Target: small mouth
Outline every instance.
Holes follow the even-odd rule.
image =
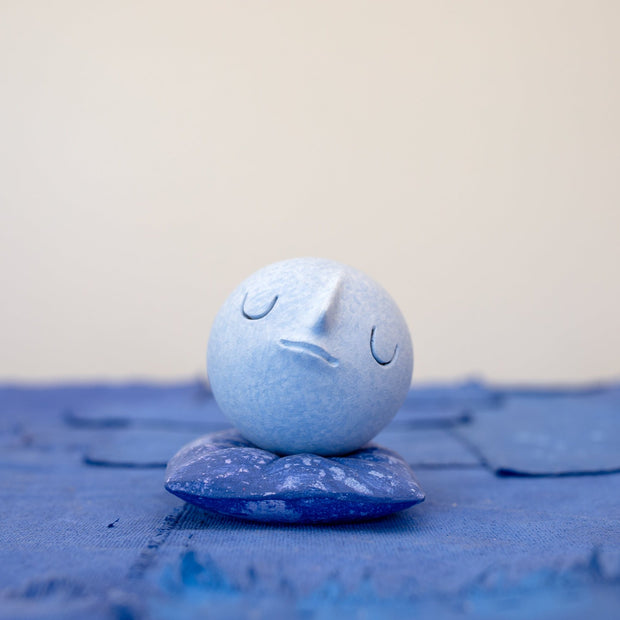
[[[302,341],[295,341],[284,339],[280,339],[280,345],[283,347],[297,352],[304,353],[317,357],[323,360],[333,367],[338,366],[339,362],[338,359],[329,354],[327,351],[320,346]]]

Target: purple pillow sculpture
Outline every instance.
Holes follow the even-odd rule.
[[[424,496],[407,464],[396,453],[376,445],[370,444],[346,456],[329,458],[307,453],[280,457],[273,453],[258,448],[246,440],[235,429],[202,437],[184,447],[169,463],[166,474],[166,489],[182,499],[210,511],[256,521],[311,523],[363,520],[382,516],[408,508],[422,501]]]

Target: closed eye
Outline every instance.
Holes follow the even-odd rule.
[[[371,353],[373,357],[377,363],[383,366],[387,366],[395,359],[397,352],[398,348],[398,344],[395,345],[393,353],[389,359],[385,359],[378,355],[375,350],[375,338],[376,326],[373,326],[371,331],[370,342],[370,347]]]
[[[278,295],[276,295],[266,307],[262,309],[257,312],[248,312],[246,309],[246,304],[248,293],[246,293],[243,300],[242,307],[242,313],[245,318],[251,320],[256,320],[264,318],[274,307],[278,299]]]

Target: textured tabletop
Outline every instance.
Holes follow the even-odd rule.
[[[620,611],[620,385],[548,389],[468,383],[414,387],[397,417],[375,441],[400,453],[414,469],[427,501],[401,513],[372,522],[315,526],[253,524],[211,514],[185,504],[163,489],[164,464],[184,444],[202,434],[229,427],[206,388],[197,382],[174,385],[0,387],[0,618],[308,618],[498,618],[619,618]]]

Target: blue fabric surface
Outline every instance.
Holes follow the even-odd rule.
[[[605,420],[616,420],[620,413],[620,387],[595,386],[582,390],[494,387],[478,383],[415,389],[380,442],[401,452],[410,463],[418,459],[415,472],[428,499],[417,507],[375,522],[324,526],[260,525],[211,514],[181,502],[163,489],[163,461],[191,438],[225,423],[202,385],[195,383],[176,386],[76,386],[44,388],[0,388],[0,618],[183,618],[187,617],[320,618],[343,617],[516,618],[617,618],[620,605],[620,475],[591,469],[592,475],[572,475],[589,463],[602,464],[599,442],[584,442],[575,429],[584,429],[583,412],[606,409]],[[567,450],[554,450],[542,469],[533,457],[518,457],[552,476],[532,477],[498,476],[485,453],[492,442],[515,433],[516,421],[528,420],[533,433],[543,423],[527,409],[537,403],[556,438],[581,450],[578,468],[564,458]],[[426,441],[434,441],[438,456],[417,457]],[[620,453],[617,439],[612,439],[604,454]],[[481,424],[479,435],[461,433]],[[493,433],[483,430],[492,415]],[[416,406],[426,421],[416,423]],[[458,411],[470,412],[459,422]],[[512,445],[509,460],[519,451]]]
[[[236,429],[230,429],[198,438],[182,448],[169,462],[166,471],[166,489],[189,503],[217,513],[258,521],[277,523],[330,523],[340,521],[368,520],[403,510],[423,501],[424,495],[406,462],[394,452],[372,443],[345,456],[328,458],[306,453],[281,457],[271,452],[260,449],[242,437]]]
[[[620,472],[620,417],[617,403],[612,395],[593,394],[588,396],[561,396],[551,399],[538,396],[513,396],[507,399],[499,413],[492,410],[476,412],[471,423],[459,425],[454,431],[469,443],[482,457],[487,465],[500,474],[511,475],[559,475],[589,473]]]

